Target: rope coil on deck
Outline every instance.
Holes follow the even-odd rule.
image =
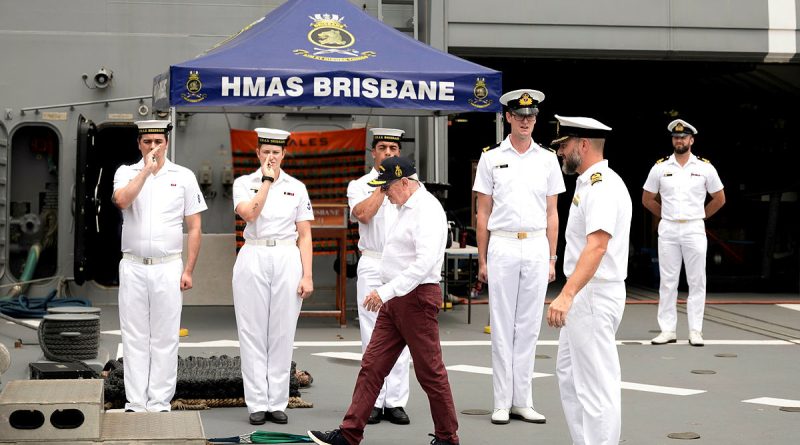
[[[246,406],[244,400],[244,391],[241,370],[241,358],[237,357],[223,356],[201,357],[191,356],[184,358],[178,357],[176,391],[171,404],[173,410],[202,410],[217,407]],[[109,361],[104,368],[105,381],[104,392],[105,405],[107,409],[123,407],[125,403],[124,368],[122,359]],[[299,389],[311,385],[313,379],[307,371],[296,371],[296,365],[292,361],[290,372],[290,393],[289,408],[310,408],[314,405],[301,399]]]
[[[100,329],[100,316],[91,314],[50,314],[44,316],[38,328],[39,343],[46,359],[61,362],[67,362],[84,360],[96,358],[98,354]]]

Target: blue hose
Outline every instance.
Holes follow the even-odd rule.
[[[15,298],[5,299],[0,300],[0,313],[16,318],[42,318],[47,312],[48,307],[76,306],[91,307],[91,303],[88,299],[80,298],[67,298],[55,299],[57,291],[54,288],[46,297],[40,298],[29,298],[24,295],[20,295]]]

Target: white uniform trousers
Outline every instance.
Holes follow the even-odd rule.
[[[706,295],[706,263],[707,241],[704,220],[694,220],[682,223],[661,219],[658,230],[658,247],[660,278],[658,321],[661,330],[675,332],[677,324],[677,310],[676,305],[681,264],[685,262],[685,268],[689,292],[687,300],[688,329],[702,332],[703,317]]]
[[[615,336],[624,311],[625,301],[625,282],[590,282],[576,296],[567,317],[566,325],[561,328],[556,368],[563,410],[574,445],[618,445],[620,436],[621,424],[621,374]]]
[[[246,404],[250,413],[261,411],[272,412],[285,410],[288,404],[291,361],[296,327],[302,303],[297,291],[302,275],[302,266],[298,246],[257,246],[246,243],[240,250],[234,266],[232,279],[234,303],[240,347],[242,372]]]
[[[358,267],[357,290],[357,300],[362,348],[362,353],[365,352],[372,335],[377,318],[378,312],[367,311],[363,306],[364,300],[369,293],[383,284],[380,278],[380,272],[381,260],[363,255],[359,260]],[[409,397],[409,350],[406,345],[389,374],[385,379],[379,395],[375,402],[374,406],[378,408],[387,408],[405,407]]]
[[[489,303],[491,330],[494,409],[533,407],[532,382],[536,345],[540,330],[549,271],[549,249],[547,237],[541,236],[521,240],[490,235],[487,257],[487,270],[489,286]]]
[[[177,364],[182,297],[180,282],[183,266],[180,259],[161,264],[147,265],[124,259],[119,262],[120,281],[118,298],[120,323],[124,360],[124,379],[127,402],[124,408],[139,412],[170,410],[170,404],[175,392],[177,377]]]

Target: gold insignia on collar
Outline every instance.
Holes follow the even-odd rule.
[[[602,180],[602,175],[600,172],[596,172],[590,176],[591,185],[593,185],[598,182],[601,182]]]
[[[402,177],[403,173],[402,170],[399,165],[396,165],[395,168],[395,176],[399,178]]]
[[[523,93],[519,100],[519,105],[524,106],[528,106],[533,104],[533,100],[529,94],[527,93]]]

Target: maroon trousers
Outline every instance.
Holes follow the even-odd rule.
[[[384,304],[380,310],[372,336],[363,357],[351,404],[340,427],[343,435],[351,445],[357,445],[362,441],[365,426],[384,381],[405,346],[409,347],[417,379],[428,396],[436,437],[458,445],[459,441],[456,433],[458,424],[447,373],[442,360],[437,316],[441,302],[441,290],[438,284],[422,284],[405,296],[393,298]]]

